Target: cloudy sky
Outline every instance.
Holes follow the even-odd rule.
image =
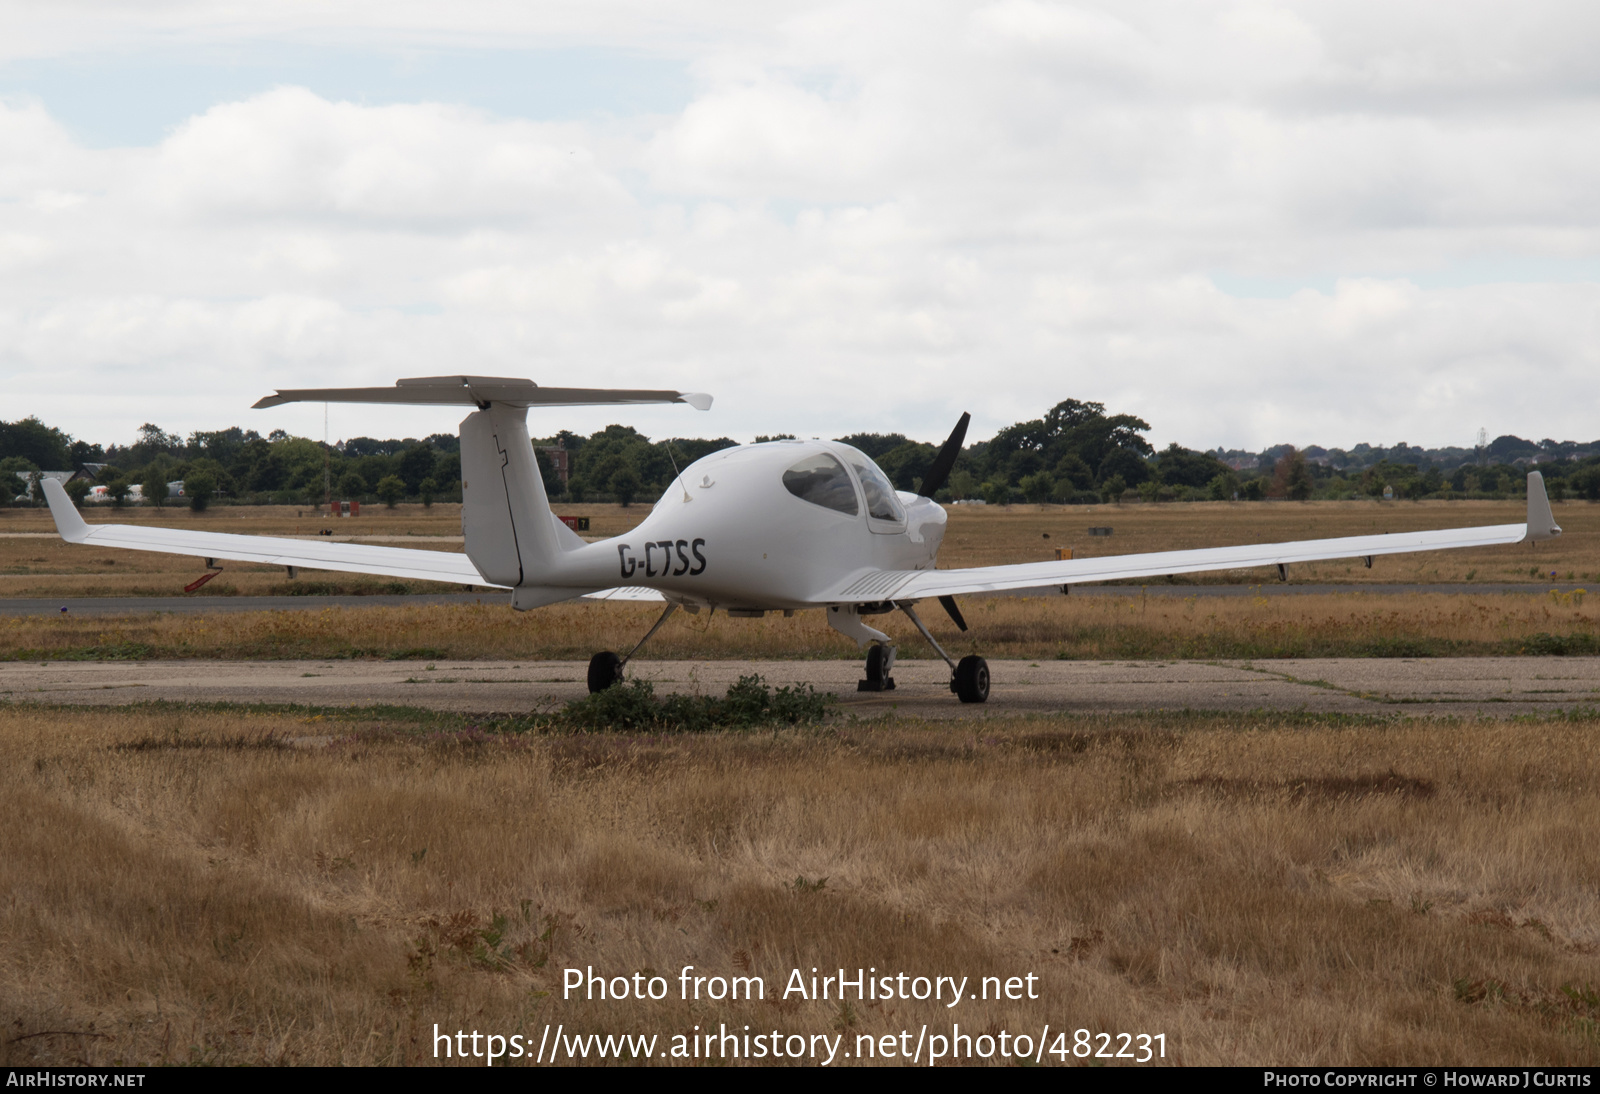
[[[1600,6],[1579,2],[1303,2],[956,3],[436,2],[104,2],[0,3],[0,419],[34,414],[86,440],[128,442],[146,420],[179,433],[234,424],[322,436],[322,405],[251,411],[248,404],[277,387],[387,384],[398,377],[466,372],[573,385],[663,387],[713,392],[716,406],[532,413],[535,434],[628,421],[654,437],[896,431],[936,441],[969,409],[976,439],[1071,396],[1146,417],[1155,443],[1256,448],[1275,443],[1470,445],[1477,431],[1594,440],[1600,316]],[[333,407],[332,437],[451,431],[459,412]]]

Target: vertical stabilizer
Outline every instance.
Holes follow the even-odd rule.
[[[487,581],[510,586],[548,582],[555,576],[562,553],[526,425],[526,408],[495,403],[470,415],[460,423],[461,454],[464,502],[462,516],[465,552]]]

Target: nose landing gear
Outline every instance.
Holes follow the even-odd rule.
[[[876,643],[870,647],[866,657],[866,678],[858,682],[858,692],[870,691],[877,692],[895,690],[896,684],[890,673],[895,659],[896,649],[892,644]]]

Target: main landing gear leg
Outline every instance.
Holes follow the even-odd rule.
[[[985,703],[989,694],[989,672],[986,660],[974,655],[963,658],[958,665],[937,642],[909,604],[897,604],[914,624],[931,646],[951,668],[952,674],[950,689],[964,703]]]
[[[660,628],[679,607],[675,603],[668,606],[658,620],[626,656],[620,657],[612,651],[603,651],[594,655],[589,663],[587,681],[590,694],[598,693],[622,681],[625,665]]]

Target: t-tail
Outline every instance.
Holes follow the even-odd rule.
[[[322,389],[283,390],[256,403],[257,408],[299,401],[426,405],[471,405],[479,408],[460,423],[463,496],[462,525],[466,555],[488,583],[514,588],[514,606],[525,609],[572,596],[572,591],[559,588],[564,576],[564,555],[586,545],[551,511],[525,422],[530,406],[624,405],[655,403],[686,403],[704,411],[712,404],[710,395],[660,390],[631,390],[540,387],[528,379],[450,376],[399,380],[393,388]]]

